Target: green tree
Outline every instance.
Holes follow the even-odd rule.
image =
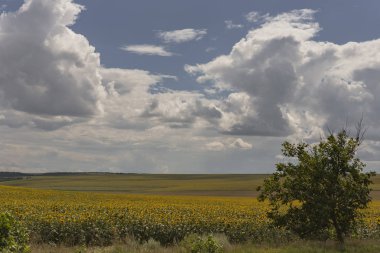
[[[375,176],[375,172],[363,173],[365,165],[356,155],[358,148],[362,143],[364,132],[359,122],[356,137],[351,137],[345,129],[336,134],[330,131],[328,137],[313,145],[303,142],[292,144],[286,141],[282,145],[282,152],[287,161],[276,164],[276,172],[264,181],[263,186],[258,188],[260,192],[259,201],[269,200],[271,208],[268,214],[276,226],[285,227],[303,238],[312,239],[325,239],[330,238],[331,230],[343,248],[345,236],[349,234],[355,227],[360,217],[360,209],[366,208],[371,199],[369,195],[370,191],[371,176]]]

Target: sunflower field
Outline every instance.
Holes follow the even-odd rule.
[[[144,242],[153,239],[164,245],[169,245],[180,241],[189,234],[225,234],[231,242],[242,242],[248,240],[259,240],[274,233],[265,214],[268,207],[265,203],[259,203],[255,198],[239,197],[207,197],[130,195],[124,194],[71,192],[33,189],[16,187],[0,186],[0,212],[8,212],[21,222],[29,231],[32,243],[44,243],[56,245],[91,245],[104,246],[112,244],[115,240],[122,240],[129,236],[139,241]],[[370,208],[364,211],[365,218],[357,237],[370,237],[379,233],[380,221],[380,202],[373,202]],[[277,230],[276,236],[285,237],[290,236],[286,232]]]

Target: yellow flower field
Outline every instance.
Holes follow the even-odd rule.
[[[169,244],[180,240],[187,235],[193,233],[224,233],[232,241],[240,242],[255,237],[265,236],[265,229],[268,222],[265,213],[267,206],[253,198],[235,197],[221,197],[157,196],[98,193],[69,192],[46,190],[40,190],[16,187],[0,186],[0,212],[8,211],[24,223],[31,231],[31,237],[34,242],[74,245],[86,244],[91,245],[109,245],[115,240],[121,240],[127,236],[133,236],[136,240],[144,241],[152,238],[164,244]],[[378,228],[380,221],[380,202],[374,202],[369,209],[365,211],[365,222],[368,229]]]

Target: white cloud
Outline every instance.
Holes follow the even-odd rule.
[[[361,42],[352,42],[341,45],[328,42],[320,42],[313,39],[321,29],[313,18],[315,11],[311,10],[296,10],[273,17],[267,17],[264,23],[259,27],[250,31],[245,37],[235,44],[228,55],[222,55],[207,63],[190,66],[185,66],[185,70],[191,74],[197,76],[197,81],[201,83],[211,82],[211,88],[229,95],[218,104],[222,115],[218,126],[221,132],[229,134],[268,136],[287,136],[295,134],[305,137],[318,137],[327,126],[335,129],[343,127],[347,118],[353,123],[364,113],[366,124],[370,129],[376,129],[380,121],[379,111],[380,107],[378,81],[380,77],[380,40]]]
[[[153,45],[147,44],[138,44],[134,45],[125,45],[120,48],[121,49],[125,51],[137,54],[143,55],[147,55],[166,56],[173,56],[173,53],[172,53],[168,51],[162,46]]]
[[[313,11],[309,10],[295,11],[264,19],[261,26],[251,31],[234,46],[229,54],[220,56],[208,63],[185,67],[187,71],[197,76],[197,81],[205,83],[204,92],[168,90],[163,84],[166,78],[176,79],[175,77],[134,69],[106,68],[100,65],[100,56],[86,38],[70,29],[83,7],[68,0],[28,0],[19,11],[1,15],[0,22],[0,133],[3,139],[0,145],[0,170],[42,171],[87,171],[111,169],[115,171],[132,172],[231,172],[231,168],[236,168],[235,172],[268,172],[273,166],[273,160],[283,139],[274,136],[288,136],[295,133],[305,137],[318,136],[320,130],[328,123],[333,128],[345,120],[345,115],[357,115],[364,111],[369,127],[368,134],[373,140],[361,155],[375,164],[379,138],[377,128],[380,122],[378,112],[380,108],[378,82],[380,78],[380,40],[341,45],[325,42],[318,42],[313,39],[320,29],[317,23],[312,19]],[[252,170],[253,166],[262,170]]]
[[[177,30],[169,31],[161,31],[157,32],[157,36],[161,39],[166,43],[181,43],[190,41],[195,40],[199,40],[203,38],[207,33],[207,29],[195,29],[190,28],[186,29]]]
[[[230,20],[226,20],[225,22],[224,20],[226,28],[229,29],[240,29],[244,27],[242,24],[236,24],[232,22],[234,21]]]
[[[217,49],[213,47],[209,47],[204,50],[208,53],[216,50]]]
[[[252,11],[244,15],[244,16],[247,21],[251,23],[255,23],[269,20],[271,18],[268,13],[264,15],[262,15],[258,12],[256,11]]]
[[[35,0],[25,2],[18,12],[1,14],[0,23],[0,103],[2,107],[39,115],[64,116],[88,116],[96,114],[102,111],[102,102],[106,95],[101,83],[101,78],[98,72],[100,64],[99,55],[84,36],[74,33],[68,26],[73,24],[83,7],[66,0],[49,1],[45,0]]]
[[[109,98],[104,104],[104,115],[100,120],[105,124],[111,127],[122,129],[134,129],[145,130],[157,125],[162,125],[173,129],[184,128],[190,129],[194,127],[201,128],[204,126],[212,124],[220,118],[221,114],[216,107],[215,101],[206,99],[203,95],[196,92],[164,90],[153,94],[149,91],[159,83],[168,78],[173,79],[173,76],[159,75],[153,75],[146,71],[138,70],[112,69],[102,69],[100,72],[103,78],[105,87],[109,94]]]
[[[143,117],[149,118],[152,120],[156,120],[162,124],[165,124],[173,128],[191,128],[196,125],[200,126],[204,126],[217,121],[221,118],[221,114],[216,105],[216,101],[206,99],[202,94],[184,91],[170,91],[168,92],[155,94],[152,98],[151,103],[147,106],[142,114]]]
[[[284,160],[286,157],[285,156],[281,154],[277,154],[275,157],[275,159],[280,160]]]
[[[231,147],[240,149],[247,150],[252,149],[253,145],[247,142],[246,142],[240,138],[238,138],[230,144]]]
[[[225,149],[226,147],[224,143],[218,141],[214,141],[206,144],[206,149],[212,151],[221,151]]]
[[[50,1],[46,0],[32,0],[26,2],[17,12],[1,14],[0,27],[2,35],[0,39],[0,115],[0,124],[13,128],[36,128],[49,131],[56,130],[62,127],[75,124],[82,124],[86,121],[98,124],[104,124],[112,127],[129,128],[147,127],[151,124],[144,123],[145,119],[141,119],[140,115],[153,98],[149,90],[153,86],[166,78],[177,78],[172,76],[160,75],[153,75],[144,70],[111,69],[103,68],[100,63],[100,56],[90,44],[85,37],[72,31],[69,26],[75,23],[77,17],[84,7],[76,4],[69,0]]]
[[[162,102],[161,99],[155,94],[150,93],[150,89],[167,78],[173,79],[175,77],[163,75],[153,75],[147,71],[139,70],[133,70],[113,68],[111,69],[104,68],[101,71],[105,86],[109,94],[109,98],[105,104],[104,108],[105,108],[104,116],[101,120],[107,125],[114,128],[125,129],[138,129],[143,130],[153,126],[155,122],[152,120],[147,120],[147,116],[142,116],[150,112],[154,100],[161,104],[171,103],[171,100],[165,101],[164,97]],[[177,108],[172,108],[173,112]],[[170,112],[171,108],[166,109]]]
[[[102,77],[104,85],[109,92],[116,96],[121,96],[130,93],[143,92],[147,92],[151,85],[153,85],[159,82],[164,78],[168,78],[167,76],[153,75],[147,71],[135,69],[108,68],[107,68],[103,68],[99,70]]]
[[[13,128],[22,128],[24,127],[41,129],[47,131],[53,131],[65,126],[80,123],[84,121],[84,119],[80,117],[58,116],[54,116],[32,115],[27,113],[14,110],[8,110],[2,110],[0,113],[0,125],[4,125]]]
[[[261,17],[262,16],[258,13],[259,12],[253,11],[245,15],[246,20],[253,23],[259,21]]]
[[[211,151],[221,151],[229,149],[232,150],[248,150],[252,149],[253,145],[249,143],[240,138],[233,139],[231,138],[225,138],[221,140],[216,140],[205,144],[205,149]]]

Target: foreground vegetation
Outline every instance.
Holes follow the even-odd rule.
[[[60,247],[45,245],[33,245],[32,252],[45,253],[74,253],[131,253],[143,253],[147,252],[164,253],[179,253],[198,252],[193,250],[198,244],[193,241],[191,236],[179,244],[172,246],[164,247],[152,240],[142,244],[132,240],[128,240],[122,244],[118,244],[107,247],[64,247]],[[284,244],[258,244],[254,243],[232,244],[224,237],[217,234],[214,238],[215,242],[221,247],[215,251],[218,252],[251,253],[336,253],[340,252],[337,248],[336,243],[331,241],[326,242],[298,241],[291,242]],[[380,240],[351,240],[347,242],[346,253],[376,253],[380,252]],[[210,253],[210,251],[197,251],[203,253]],[[207,237],[203,237],[204,241]]]
[[[332,236],[339,241],[343,251],[344,247],[345,237],[357,228],[357,223],[362,216],[361,210],[367,209],[371,199],[370,195],[372,179],[376,174],[375,172],[363,172],[365,165],[356,155],[357,151],[363,140],[362,121],[356,126],[357,132],[353,138],[345,128],[336,134],[331,131],[327,138],[323,139],[317,144],[310,144],[303,141],[295,144],[285,141],[282,145],[282,155],[286,158],[284,162],[277,163],[275,173],[266,179],[263,186],[259,197],[260,201],[269,200],[271,208],[267,215],[272,220],[274,225],[284,228],[305,239],[317,239],[324,240],[332,238],[331,231],[335,232]]]
[[[257,229],[264,229],[263,225],[267,223],[265,216],[265,205],[259,204],[255,199],[247,198],[190,197],[157,196],[87,193],[63,192],[47,190],[40,190],[0,186],[0,199],[2,203],[0,211],[8,211],[21,221],[30,229],[32,241],[43,243],[73,245],[110,245],[114,239],[122,239],[128,235],[141,242],[153,239],[165,246],[181,240],[188,234],[195,233],[203,234],[212,233],[223,233],[232,241],[244,241],[256,233],[263,234]]]
[[[23,224],[30,231],[30,237],[32,245],[51,245],[55,247],[68,246],[109,246],[115,243],[123,243],[130,238],[134,241],[142,244],[153,241],[162,246],[178,245],[183,239],[192,234],[222,234],[230,244],[253,242],[257,244],[289,242],[295,239],[294,235],[280,229],[271,227],[265,215],[268,207],[266,203],[259,203],[254,198],[236,197],[166,196],[130,195],[122,194],[70,192],[21,188],[17,187],[0,186],[0,212],[8,212]],[[377,240],[380,236],[380,202],[373,202],[365,212],[365,220],[353,237],[354,238]],[[113,252],[127,252],[122,250]]]

